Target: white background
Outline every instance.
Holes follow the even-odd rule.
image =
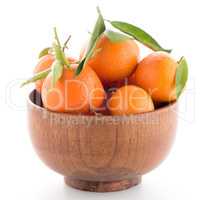
[[[200,12],[197,0],[169,0],[165,1],[159,0],[152,0],[148,1],[142,0],[135,1],[131,0],[103,0],[99,1],[77,0],[51,0],[0,0],[0,199],[5,200],[67,200],[78,199],[89,200],[103,199],[172,200],[200,200],[200,190],[199,186],[200,176],[200,132],[200,77],[200,30],[199,26]],[[144,177],[142,185],[126,191],[106,194],[98,194],[78,191],[65,186],[62,177],[49,169],[38,159],[30,143],[26,118],[26,96],[31,87],[20,89],[19,84],[24,78],[29,77],[37,61],[38,52],[44,47],[51,45],[52,39],[52,27],[57,26],[63,41],[69,34],[73,34],[70,44],[72,55],[77,56],[82,45],[89,36],[87,32],[91,30],[96,18],[96,5],[100,5],[105,18],[131,22],[142,27],[149,32],[165,47],[174,49],[173,54],[177,60],[182,54],[187,58],[190,68],[190,75],[188,85],[180,101],[179,123],[176,142],[167,160],[158,168]]]

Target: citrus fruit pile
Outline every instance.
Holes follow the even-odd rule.
[[[65,55],[65,52],[69,38],[62,46],[57,34],[56,28],[54,28],[54,41],[51,47],[44,49],[39,56],[39,61],[34,70],[34,75],[22,84],[23,85],[34,82],[37,91],[41,96],[42,101],[45,108],[51,111],[58,112],[64,112],[74,114],[83,114],[122,115],[128,115],[153,111],[159,105],[163,103],[169,103],[177,100],[184,89],[188,76],[188,69],[186,59],[183,57],[178,61],[172,58],[170,50],[162,48],[156,40],[146,32],[138,27],[125,22],[104,20],[104,19],[99,9],[97,9],[98,13],[98,18],[90,38],[88,45],[81,50],[79,60]],[[138,46],[138,42],[151,49],[152,53],[140,60],[140,50]],[[106,29],[106,22],[119,31],[116,32]]]

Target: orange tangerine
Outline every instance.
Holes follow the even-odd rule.
[[[87,65],[84,68],[78,76],[75,76],[75,71],[76,65],[69,69],[65,69],[62,76],[56,83],[53,88],[51,84],[52,80],[52,72],[47,76],[43,84],[42,91],[42,99],[45,107],[50,110],[59,112],[78,113],[88,113],[91,109],[94,110],[98,109],[102,105],[105,98],[105,92],[103,88],[102,84],[95,72]]]
[[[94,50],[94,55],[89,59],[88,64],[92,67],[99,77],[104,84],[117,81],[122,80],[126,77],[127,77],[132,73],[135,68],[138,61],[139,53],[139,49],[137,45],[134,40],[130,39],[125,40],[118,42],[112,42],[104,33],[97,42],[97,43]]]
[[[108,108],[110,111],[112,115],[127,115],[141,113],[152,111],[154,110],[154,105],[152,100],[149,94],[144,90],[143,89],[133,85],[127,85],[118,89],[111,97],[108,102]]]
[[[176,61],[167,53],[163,52],[154,52],[146,57],[139,63],[137,68],[136,71],[133,76],[136,76],[132,79],[134,79],[136,84],[146,90],[152,96],[153,100],[161,102],[167,101],[165,102],[176,100],[175,84],[175,80],[176,70],[178,65]]]

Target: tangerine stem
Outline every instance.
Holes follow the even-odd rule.
[[[71,38],[71,35],[69,35],[69,36],[65,42],[63,46],[63,49],[62,49],[64,52],[65,48],[67,48],[67,45]]]

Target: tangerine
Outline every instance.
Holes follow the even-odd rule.
[[[167,102],[171,101],[176,100],[175,84],[175,80],[176,70],[178,65],[176,61],[167,53],[163,52],[154,52],[146,57],[139,63],[137,68],[133,76],[136,76],[132,78],[134,79],[136,84],[146,90],[151,95],[153,100],[155,101],[162,102]]]
[[[88,60],[88,64],[92,67],[99,77],[104,84],[120,80],[122,80],[127,77],[132,73],[136,66],[138,61],[139,53],[139,49],[135,41],[131,39],[123,40],[124,41],[113,42],[105,35],[107,34],[103,34],[98,40],[94,50],[94,55]]]
[[[150,95],[143,89],[139,87],[132,85],[127,85],[118,89],[111,97],[108,102],[108,108],[110,111],[112,115],[127,115],[141,113],[152,111],[154,110],[154,105]]]
[[[75,76],[75,69],[77,66],[76,64],[69,69],[64,69],[62,77],[57,81],[53,88],[51,84],[52,80],[52,73],[49,74],[44,81],[42,89],[42,99],[45,107],[50,110],[59,112],[78,113],[87,113],[91,110],[95,110],[102,106],[105,97],[105,92],[103,88],[102,84],[95,72],[87,65],[86,65],[78,76]]]

